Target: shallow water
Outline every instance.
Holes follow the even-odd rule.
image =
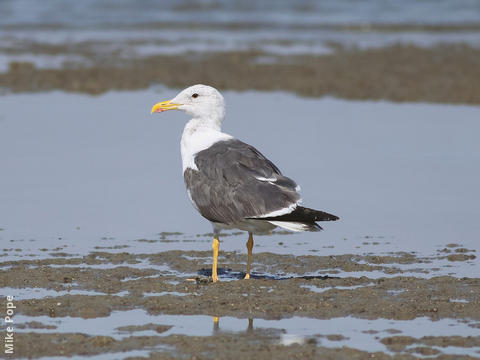
[[[66,295],[87,295],[91,296],[96,295],[104,295],[104,293],[89,290],[71,289],[70,286],[65,286],[63,290],[58,290],[38,288],[21,288],[1,287],[2,294],[8,294],[9,296],[13,296],[15,300],[34,299],[40,299],[48,297],[56,297]],[[125,291],[113,294],[109,295],[122,296],[129,293]]]
[[[40,3],[30,0],[4,0],[0,5],[0,10],[5,16],[2,24],[36,24],[40,23],[61,24],[67,26],[87,26],[120,23],[134,24],[161,21],[179,22],[192,21],[218,23],[233,22],[231,23],[272,22],[281,24],[354,23],[456,23],[480,21],[478,3],[473,0],[431,0],[419,2],[414,0],[407,0],[400,3],[396,1],[371,0],[360,2],[327,0],[320,3],[314,0],[303,0],[294,2],[270,0],[259,2],[252,0],[237,2],[233,0],[225,0],[194,2],[186,0],[167,0],[160,3],[145,1],[139,3],[126,0],[116,1],[114,5],[109,0],[85,0],[81,2],[61,2],[61,7],[58,0],[45,0]]]
[[[329,211],[340,216],[340,222],[324,223],[325,232],[257,237],[256,251],[307,254],[317,250],[323,254],[413,251],[428,256],[450,243],[457,243],[470,250],[480,250],[478,245],[480,201],[477,185],[480,181],[480,146],[475,136],[480,129],[480,107],[421,104],[396,104],[385,102],[361,102],[332,99],[302,99],[286,93],[227,92],[228,113],[223,130],[257,147],[300,185],[305,205]],[[38,95],[9,95],[1,97],[0,124],[0,166],[2,170],[0,181],[0,237],[10,257],[27,256],[44,257],[54,250],[74,254],[105,248],[115,252],[147,252],[160,246],[163,250],[184,248],[204,250],[209,248],[210,224],[198,215],[187,199],[182,180],[179,141],[186,116],[173,112],[155,116],[148,115],[150,105],[161,99],[171,98],[177,91],[112,92],[97,98],[56,92]],[[244,251],[244,236],[229,236],[222,244],[223,249]],[[178,234],[161,233],[161,231],[182,232]]]
[[[389,352],[386,346],[378,340],[389,335],[389,329],[395,329],[397,334],[420,338],[426,336],[480,336],[480,331],[454,319],[445,319],[434,321],[427,318],[418,318],[413,322],[409,320],[404,321],[383,319],[370,320],[350,317],[330,319],[326,320],[295,317],[278,320],[252,319],[242,319],[231,317],[221,317],[216,325],[213,317],[200,315],[151,315],[142,310],[131,310],[129,311],[115,312],[106,318],[83,319],[79,318],[51,318],[47,316],[32,317],[19,315],[15,318],[18,324],[36,321],[56,328],[39,330],[39,332],[59,332],[70,333],[74,332],[87,333],[93,336],[109,334],[118,340],[130,336],[131,332],[119,331],[118,328],[126,326],[140,326],[150,323],[173,326],[160,336],[176,334],[191,336],[211,336],[219,331],[232,332],[243,332],[261,328],[281,330],[279,342],[286,345],[294,343],[302,344],[310,338],[318,338],[318,342],[323,346],[332,347],[338,347],[345,346],[372,352],[379,351]],[[449,350],[455,354],[470,353],[480,350],[480,347],[469,348],[453,347]],[[148,336],[159,335],[154,330],[135,331],[135,336]],[[339,340],[329,340],[326,335],[340,334],[344,337]]]

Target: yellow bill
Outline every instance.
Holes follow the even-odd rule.
[[[154,105],[151,110],[151,114],[156,113],[160,113],[164,111],[179,109],[177,108],[181,105],[180,104],[172,103],[171,100],[167,100],[169,101],[160,102]]]

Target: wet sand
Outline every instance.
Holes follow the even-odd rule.
[[[207,358],[234,359],[245,357],[291,359],[350,359],[379,358],[412,359],[425,355],[434,355],[442,359],[471,359],[467,355],[443,353],[448,347],[463,348],[471,352],[480,347],[480,336],[470,335],[432,336],[415,337],[404,334],[393,325],[385,331],[365,330],[386,347],[385,351],[367,352],[347,346],[335,348],[323,346],[324,341],[337,342],[349,339],[343,333],[329,332],[323,329],[299,340],[285,342],[283,330],[255,326],[257,321],[286,319],[294,317],[331,320],[342,317],[369,319],[412,320],[422,318],[436,322],[448,319],[466,324],[474,335],[480,324],[480,279],[438,275],[422,268],[425,263],[446,260],[453,263],[477,261],[475,252],[455,244],[449,244],[433,257],[423,258],[404,252],[385,255],[298,256],[261,253],[254,254],[253,279],[243,280],[246,256],[235,252],[220,252],[220,282],[214,284],[209,279],[210,251],[168,251],[155,254],[136,254],[101,251],[84,256],[69,255],[58,249],[45,259],[8,261],[1,263],[0,286],[5,289],[26,288],[31,295],[38,291],[58,292],[58,296],[41,296],[16,300],[17,314],[30,320],[14,324],[20,331],[15,334],[18,346],[13,357],[75,356],[112,353],[112,358],[132,354],[131,359]],[[144,311],[150,316],[169,314],[179,316],[200,314],[212,316],[206,327],[212,330],[204,336],[168,332],[173,325],[154,322],[117,327],[116,332],[124,335],[122,339],[112,335],[96,335],[93,328],[91,334],[57,329],[65,317],[87,319],[105,318],[105,325],[114,312]],[[222,331],[223,319],[244,319],[244,331]],[[410,275],[418,267],[419,277]],[[61,322],[44,323],[47,318]],[[367,276],[354,276],[362,270]],[[344,277],[335,277],[341,271]],[[381,277],[375,276],[379,271],[383,273]],[[409,270],[401,269],[408,264]]]
[[[190,53],[179,55],[156,55],[133,59],[123,59],[114,53],[98,56],[93,49],[100,44],[83,43],[78,45],[33,45],[24,49],[30,53],[43,54],[81,55],[89,65],[65,64],[61,69],[38,69],[31,63],[12,62],[7,73],[0,73],[0,87],[15,92],[37,92],[53,90],[99,94],[114,89],[125,90],[144,89],[156,84],[161,84],[175,88],[182,88],[195,83],[206,83],[223,90],[287,90],[303,96],[318,97],[327,95],[349,99],[382,99],[401,102],[428,102],[470,104],[480,104],[480,50],[466,45],[440,45],[427,48],[410,45],[395,45],[376,49],[360,50],[342,48],[340,44],[330,43],[334,53],[323,55],[277,55],[260,51],[241,51],[202,53]]]

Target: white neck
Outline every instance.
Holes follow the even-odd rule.
[[[188,167],[198,171],[198,169],[195,163],[195,157],[197,153],[208,148],[218,141],[232,139],[232,136],[221,132],[221,123],[223,119],[217,120],[210,118],[192,118],[186,125],[183,132],[181,142],[181,150],[183,173]]]
[[[205,129],[209,129],[219,131],[221,131],[221,127],[223,119],[214,118],[210,117],[194,117],[188,121],[184,129],[184,132],[188,130],[188,131],[193,132],[199,130]]]

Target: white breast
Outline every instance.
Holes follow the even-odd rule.
[[[187,125],[184,130],[181,141],[181,149],[183,172],[188,168],[198,170],[194,160],[197,153],[208,148],[218,141],[222,141],[232,139],[233,137],[220,131],[209,128],[192,128]]]

